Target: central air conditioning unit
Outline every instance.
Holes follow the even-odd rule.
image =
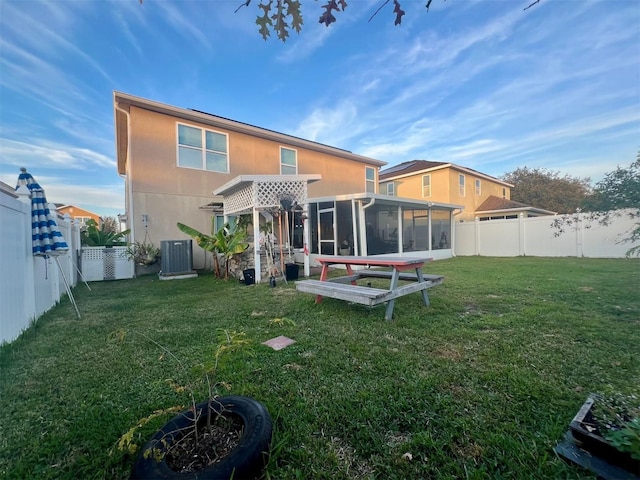
[[[193,270],[192,251],[192,240],[165,240],[161,242],[161,269],[159,275],[159,279],[172,279],[197,277],[197,273]]]

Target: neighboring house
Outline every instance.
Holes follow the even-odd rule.
[[[85,225],[87,221],[91,219],[95,221],[98,225],[101,223],[101,219],[99,215],[89,211],[73,205],[60,204],[56,204],[56,211],[62,216],[68,213],[72,219],[77,220],[81,226]]]
[[[473,220],[479,207],[491,196],[506,199],[510,199],[510,191],[513,185],[496,178],[468,168],[445,162],[436,162],[421,160],[413,160],[379,171],[380,187],[380,192],[385,194],[436,202],[463,205],[463,211],[455,216],[458,221]]]
[[[158,247],[162,241],[188,238],[175,226],[179,221],[207,234],[220,227],[226,217],[252,214],[253,235],[251,240],[260,238],[259,226],[272,221],[274,232],[292,252],[296,261],[305,264],[305,274],[315,255],[346,253],[365,255],[424,251],[429,255],[432,245],[442,249],[440,255],[451,256],[452,211],[460,206],[390,197],[378,194],[378,170],[385,162],[326,145],[195,110],[181,108],[114,91],[114,106],[117,170],[125,181],[125,213],[122,217],[131,231],[131,242],[141,241],[148,236]],[[194,247],[194,269],[206,268],[204,251]],[[278,209],[288,202],[291,207],[290,213],[275,219]],[[254,265],[263,267],[259,251],[254,250]],[[433,241],[435,233],[449,239],[446,244]],[[290,228],[281,236],[279,223],[283,223]],[[260,281],[260,269],[256,268],[256,281]]]
[[[534,217],[548,215],[556,215],[556,212],[549,211],[544,209],[534,207],[518,202],[494,196],[490,196],[479,206],[475,212],[475,217],[481,221],[501,219],[512,219],[520,216],[527,217]]]

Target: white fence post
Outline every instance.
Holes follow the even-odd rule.
[[[518,250],[520,256],[526,255],[525,230],[525,218],[524,213],[521,212],[518,217],[519,227],[518,234],[519,240],[519,246]]]

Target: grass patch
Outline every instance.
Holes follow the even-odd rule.
[[[155,276],[93,284],[90,292],[81,284],[73,290],[83,317],[78,319],[66,298],[14,342],[0,347],[0,476],[9,479],[127,479],[134,457],[112,449],[120,435],[155,410],[188,402],[169,385],[184,380],[175,364],[154,345],[131,334],[122,343],[113,339],[116,330],[140,331],[171,350],[188,365],[196,365],[214,356],[219,329],[245,332],[254,348],[229,355],[219,368],[217,380],[229,383],[229,393],[255,397],[264,403],[274,419],[274,453],[264,475],[272,479],[385,479],[428,478],[513,479],[590,478],[585,472],[565,464],[552,451],[589,392],[639,393],[640,377],[640,262],[631,259],[519,258],[466,257],[428,263],[424,272],[445,275],[445,283],[429,290],[431,306],[425,308],[418,293],[397,300],[392,323],[383,320],[385,306],[370,308],[330,299],[314,305],[314,295],[296,293],[293,283],[279,282],[275,290],[266,284],[250,286],[217,280],[207,272],[194,279],[159,282]],[[260,344],[280,334],[297,341],[278,353]],[[161,419],[142,428],[138,440],[141,445],[165,421]],[[206,399],[205,385],[197,393]]]

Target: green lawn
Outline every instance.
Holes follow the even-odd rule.
[[[0,477],[10,479],[115,479],[127,477],[134,457],[113,449],[120,436],[154,410],[188,402],[169,385],[186,381],[175,361],[134,332],[143,333],[166,347],[189,367],[212,359],[220,330],[244,332],[254,346],[223,357],[215,380],[228,383],[231,393],[256,397],[266,405],[274,420],[274,453],[264,475],[271,479],[437,479],[441,478],[500,479],[590,478],[585,471],[565,464],[552,451],[589,392],[640,393],[640,263],[637,259],[515,258],[467,257],[429,263],[424,272],[445,275],[445,283],[429,290],[432,305],[425,308],[418,293],[397,300],[392,323],[384,321],[384,305],[373,309],[328,298],[317,306],[312,295],[297,293],[293,284],[246,286],[235,281],[224,282],[205,272],[196,279],[160,281],[153,276],[121,281],[92,283],[90,292],[81,282],[74,291],[83,318],[78,319],[66,298],[16,341],[0,348]],[[280,334],[297,340],[294,345],[277,352],[260,344]],[[165,420],[159,419],[141,429],[140,445]],[[197,397],[207,398],[205,386],[198,386]],[[121,342],[115,332],[129,332]]]

